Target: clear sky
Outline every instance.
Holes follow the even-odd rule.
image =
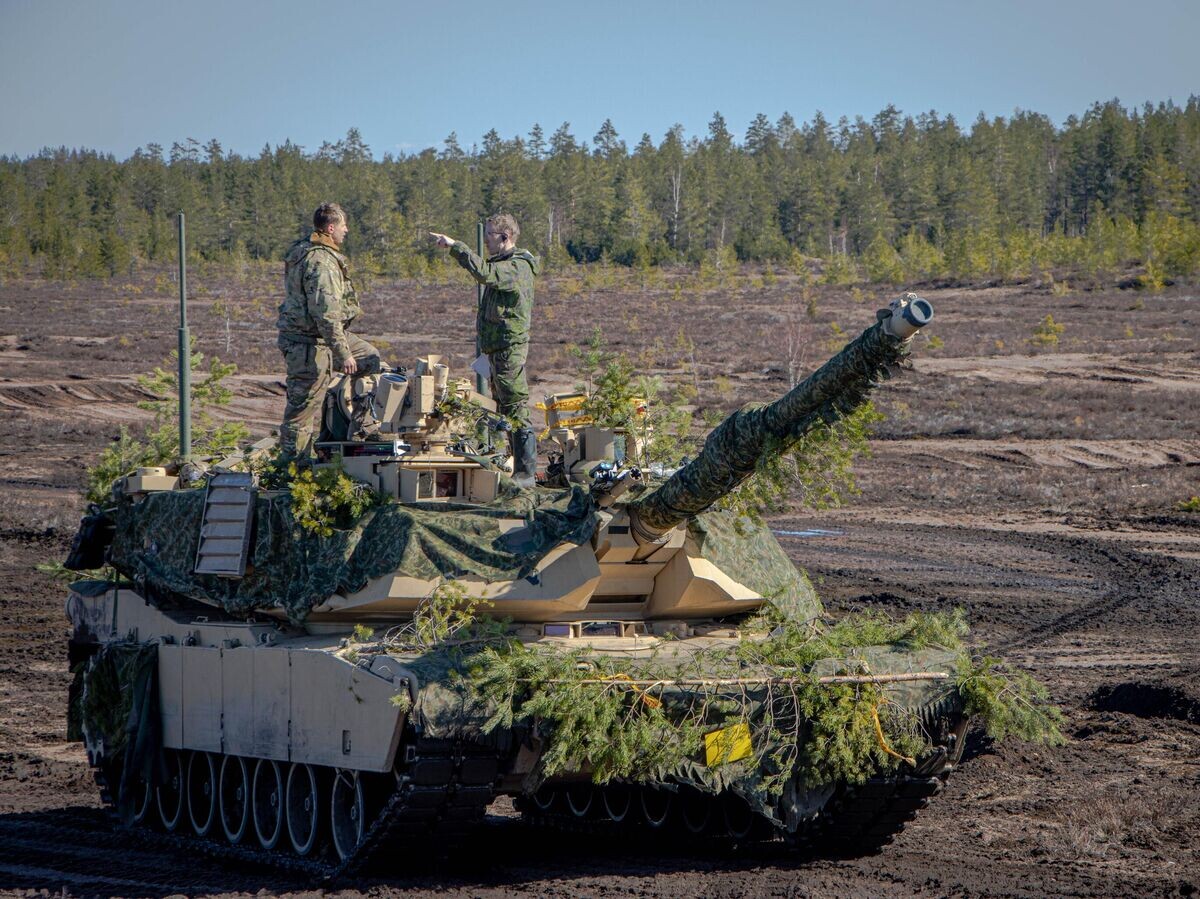
[[[758,111],[775,121],[785,110],[802,122],[819,109],[830,119],[873,115],[890,102],[911,115],[932,109],[968,124],[979,113],[1008,116],[1016,107],[1048,114],[1057,124],[1096,101],[1117,97],[1128,106],[1171,99],[1180,105],[1200,89],[1200,0],[753,0],[746,2],[611,0],[604,2],[330,0],[0,0],[0,154],[26,156],[46,146],[85,146],[125,157],[142,144],[216,138],[228,149],[247,155],[289,139],[311,150],[357,126],[377,156],[436,146],[453,130],[467,148],[494,126],[504,138],[525,134],[536,121],[549,133],[568,120],[577,138],[589,141],[607,116],[630,146],[646,131],[658,142],[672,124],[681,122],[688,134],[702,134],[716,110],[739,138]]]

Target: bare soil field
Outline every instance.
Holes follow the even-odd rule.
[[[929,288],[938,316],[917,345],[911,370],[882,388],[873,454],[857,466],[861,494],[839,510],[796,510],[771,521],[792,558],[810,572],[831,612],[876,607],[893,613],[966,607],[976,642],[1019,663],[1045,681],[1067,715],[1068,745],[1052,749],[992,741],[975,732],[948,788],[878,855],[846,859],[800,859],[773,845],[736,849],[599,842],[525,829],[508,805],[497,804],[475,843],[434,858],[391,858],[391,869],[336,888],[338,895],[910,896],[1193,895],[1200,887],[1200,516],[1178,510],[1178,502],[1200,492],[1200,292],[1176,286],[1157,294],[1120,290],[1055,294],[1037,287]],[[105,819],[80,745],[65,742],[67,681],[64,589],[34,567],[65,555],[80,513],[84,470],[123,426],[146,421],[135,376],[160,362],[174,346],[177,308],[168,276],[148,274],[126,283],[60,283],[15,279],[0,283],[0,890],[6,894],[119,895],[278,895],[316,889],[296,875],[237,867],[140,842]],[[821,288],[807,305],[795,280],[741,277],[724,289],[698,293],[685,273],[641,285],[634,275],[602,288],[562,275],[540,285],[530,365],[535,397],[574,382],[567,343],[586,340],[595,324],[643,369],[689,388],[701,407],[724,409],[786,390],[790,367],[808,371],[869,322],[885,295]],[[275,279],[199,273],[191,316],[201,350],[239,363],[231,412],[265,435],[282,411],[281,359],[274,347]],[[366,316],[356,329],[401,365],[434,351],[464,367],[473,344],[473,290],[467,285],[377,281],[365,291]],[[1056,345],[1034,346],[1033,331],[1048,313],[1064,327]]]

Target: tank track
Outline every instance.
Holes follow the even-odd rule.
[[[439,847],[465,834],[481,822],[494,797],[501,759],[496,748],[461,740],[441,740],[419,737],[400,746],[394,786],[351,855],[339,861],[320,857],[301,857],[280,849],[267,850],[249,843],[231,844],[219,838],[201,837],[185,830],[168,833],[146,824],[128,826],[121,820],[116,801],[116,785],[110,779],[119,774],[111,764],[96,765],[92,771],[102,799],[114,823],[137,833],[139,841],[149,839],[168,849],[251,866],[266,866],[314,878],[327,883],[358,875],[393,842],[403,843],[409,856],[414,843],[427,845],[436,839]]]
[[[861,785],[845,788],[834,795],[811,821],[803,823],[796,833],[789,834],[780,825],[750,811],[748,805],[734,820],[753,815],[753,825],[731,824],[727,806],[735,800],[720,796],[707,796],[691,790],[673,795],[672,799],[688,805],[690,821],[684,820],[683,813],[676,809],[668,822],[656,825],[635,814],[629,820],[615,821],[591,810],[582,816],[569,809],[564,798],[556,794],[542,809],[529,797],[521,797],[515,804],[526,824],[570,833],[635,834],[641,839],[657,834],[669,840],[678,839],[739,843],[783,840],[805,854],[854,855],[868,854],[889,843],[944,784],[944,777],[904,777],[872,779]],[[604,788],[599,788],[594,803],[603,810]],[[637,791],[654,789],[640,786]]]
[[[737,796],[705,794],[689,786],[673,792],[643,785],[619,785],[593,788],[594,798],[584,815],[579,813],[579,801],[572,808],[568,791],[583,789],[567,785],[518,798],[515,804],[525,822],[531,826],[565,832],[636,836],[640,840],[655,838],[692,843],[699,839],[717,843],[781,841],[804,855],[857,856],[872,854],[888,844],[945,784],[961,753],[963,726],[948,741],[924,759],[911,774],[873,777],[861,785],[841,785],[814,816],[801,822],[795,833],[790,833],[780,824],[754,812]],[[673,808],[657,822],[651,823],[637,805],[646,792],[664,797],[670,794]],[[606,814],[606,790],[633,790],[631,812],[618,821]]]

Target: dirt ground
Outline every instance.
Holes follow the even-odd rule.
[[[843,508],[817,513],[798,510],[771,521],[791,557],[813,575],[830,610],[967,608],[977,640],[1044,679],[1067,715],[1068,745],[1051,749],[970,737],[965,758],[942,794],[880,855],[846,860],[799,859],[772,845],[715,853],[707,848],[597,843],[527,830],[499,803],[476,842],[439,858],[393,858],[390,873],[340,887],[337,895],[874,896],[1192,895],[1200,886],[1200,519],[1176,505],[1200,491],[1200,300],[1194,289],[1054,293],[1037,287],[924,289],[938,315],[917,346],[911,371],[881,389],[873,456],[857,465],[861,493]],[[285,894],[314,888],[294,875],[235,867],[139,844],[104,818],[80,745],[65,742],[66,661],[62,587],[34,566],[64,557],[80,512],[84,471],[121,426],[145,421],[134,376],[161,361],[175,344],[177,308],[169,275],[149,273],[125,283],[0,282],[0,892],[66,895]],[[795,280],[743,277],[719,291],[695,292],[686,273],[644,285],[631,276],[605,287],[562,276],[541,285],[530,365],[535,396],[573,383],[567,343],[586,339],[596,324],[644,370],[686,386],[707,409],[781,394],[791,367],[807,372],[871,320],[882,296],[822,288],[809,305]],[[233,412],[263,435],[280,415],[283,395],[273,331],[276,284],[264,274],[236,277],[199,272],[191,316],[201,349],[239,363]],[[366,290],[367,315],[358,329],[398,364],[435,351],[462,367],[472,346],[472,290],[464,285],[377,281]],[[1047,313],[1064,326],[1056,345],[1036,346],[1030,340]]]

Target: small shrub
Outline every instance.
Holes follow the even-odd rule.
[[[858,269],[857,265],[851,257],[845,254],[835,253],[825,261],[822,283],[833,286],[847,286],[860,280]]]
[[[380,502],[381,497],[367,485],[346,475],[340,466],[324,466],[315,470],[298,468],[294,462],[287,467],[291,480],[291,509],[297,524],[306,531],[321,536],[331,536],[334,529],[348,527],[369,509]]]
[[[155,398],[138,403],[139,408],[153,413],[153,423],[139,440],[123,425],[116,439],[86,473],[86,500],[102,504],[109,500],[114,482],[138,467],[163,465],[179,458],[180,444],[177,415],[177,351],[149,374],[138,377],[138,384]],[[234,395],[224,382],[237,371],[237,366],[214,357],[209,360],[208,376],[194,383],[192,389],[192,406],[193,416],[192,443],[193,453],[198,456],[222,456],[230,453],[250,436],[247,428],[240,423],[217,423],[212,414],[213,409],[228,405]],[[201,367],[205,357],[199,353],[193,353],[189,362],[193,371]]]
[[[967,713],[981,718],[988,735],[998,740],[1012,735],[1027,741],[1059,746],[1066,741],[1061,731],[1062,712],[1048,702],[1048,691],[1027,674],[1018,671],[1002,660],[987,655],[976,662],[963,655],[958,662],[956,682]]]
[[[1177,504],[1176,510],[1187,513],[1200,513],[1200,495],[1192,495],[1189,499],[1181,501]]]
[[[1040,324],[1034,328],[1032,336],[1029,342],[1036,347],[1050,347],[1057,346],[1061,335],[1065,330],[1065,325],[1055,321],[1052,314],[1047,314]]]
[[[901,256],[887,239],[881,233],[871,241],[863,256],[863,260],[869,280],[875,283],[898,283],[904,279],[905,270]]]
[[[1071,292],[1071,287],[1069,283],[1065,281],[1060,282],[1056,281],[1052,273],[1048,272],[1047,277],[1048,284],[1052,295],[1059,297],[1068,296]]]
[[[858,491],[853,472],[855,460],[870,456],[869,437],[871,428],[884,418],[869,400],[853,412],[831,424],[821,423],[791,445],[767,449],[760,460],[753,475],[720,500],[717,507],[733,511],[759,522],[763,515],[784,511],[793,499],[812,509],[836,507]]]

